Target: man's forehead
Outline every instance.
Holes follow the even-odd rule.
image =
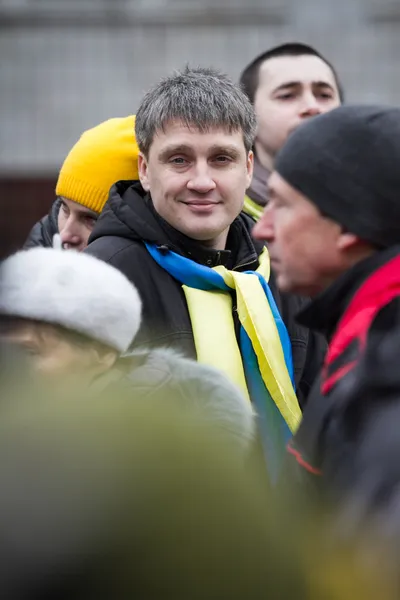
[[[159,148],[168,146],[181,145],[193,146],[222,145],[230,145],[238,147],[243,144],[243,132],[239,129],[230,130],[228,127],[211,125],[208,127],[200,127],[195,124],[188,124],[181,121],[172,121],[164,125],[162,129],[158,129],[154,136],[153,143],[156,142]]]
[[[319,57],[312,55],[302,55],[298,56],[287,56],[275,57],[267,60],[261,65],[259,75],[259,87],[264,86],[271,90],[286,84],[294,82],[303,83],[326,83],[336,88],[335,78],[331,68]]]
[[[284,196],[291,195],[292,192],[296,192],[284,178],[274,169],[271,174],[267,183],[268,191],[270,196]]]

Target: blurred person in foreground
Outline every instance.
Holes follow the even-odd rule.
[[[239,86],[216,70],[204,68],[187,69],[161,80],[144,96],[136,115],[135,133],[140,152],[138,160],[140,182],[120,182],[116,184],[91,236],[86,251],[120,269],[137,287],[143,301],[143,319],[137,340],[146,345],[170,345],[190,357],[219,369],[235,382],[252,401],[259,418],[261,438],[269,470],[273,478],[279,469],[287,440],[298,425],[301,414],[298,399],[303,403],[322,359],[318,343],[312,335],[304,335],[299,343],[293,315],[299,308],[299,298],[279,294],[270,268],[268,253],[263,243],[253,242],[251,236],[253,220],[242,213],[245,191],[250,183],[253,167],[252,148],[256,126],[254,110]]]
[[[113,600],[152,599],[197,600],[246,599],[351,600],[356,598],[392,600],[391,587],[386,577],[386,564],[364,570],[354,563],[352,549],[339,552],[324,552],[315,527],[318,515],[314,515],[313,528],[292,530],[293,514],[285,514],[270,494],[265,495],[258,476],[251,468],[243,470],[228,445],[220,444],[220,431],[209,421],[202,429],[176,405],[141,403],[140,392],[133,403],[113,393],[90,403],[84,393],[65,401],[54,391],[37,398],[31,395],[19,403],[10,402],[0,407],[0,553],[5,558],[0,564],[0,597],[14,600]]]
[[[110,188],[116,181],[126,179],[132,180],[138,178],[137,165],[138,150],[134,135],[135,117],[132,115],[124,118],[112,118],[84,132],[68,154],[60,170],[56,186],[56,199],[49,214],[39,221],[33,228],[24,245],[24,250],[37,246],[52,247],[54,235],[59,233],[64,249],[73,249],[81,252],[87,245],[89,237],[108,197]]]
[[[302,597],[304,587],[292,547],[282,542],[273,520],[267,517],[265,501],[253,473],[239,468],[228,448],[221,448],[218,434],[210,424],[200,431],[176,407],[154,406],[138,402],[123,402],[115,395],[90,403],[78,397],[62,403],[55,395],[2,410],[0,424],[0,554],[6,558],[0,566],[0,596],[12,600],[42,600],[49,598],[68,600],[130,600],[134,598],[214,599],[229,598],[265,598],[266,588],[277,598]]]
[[[313,389],[299,430],[289,447],[290,456],[311,486],[326,495],[334,510],[341,509],[355,494],[361,502],[358,512],[365,526],[365,517],[376,511],[387,511],[400,527],[399,512],[391,500],[397,497],[400,480],[397,457],[400,419],[400,201],[400,109],[380,106],[344,106],[310,121],[292,134],[279,154],[269,182],[269,202],[254,231],[256,238],[267,239],[280,290],[313,296],[313,301],[298,317],[301,323],[327,334],[329,346],[319,381]]]
[[[259,219],[268,200],[268,180],[274,165],[275,157],[284,144],[289,134],[308,119],[336,108],[343,102],[343,89],[337,73],[332,64],[314,48],[308,45],[296,42],[292,42],[273,47],[256,57],[243,71],[240,77],[240,84],[254,107],[257,119],[257,132],[253,148],[254,154],[254,171],[251,184],[248,189],[244,204],[244,211],[255,219]]]
[[[199,419],[211,419],[243,449],[247,449],[252,441],[254,425],[253,409],[237,387],[216,370],[181,357],[169,350],[162,349],[154,350],[138,349],[132,353],[127,353],[140,327],[142,306],[137,290],[119,270],[89,255],[47,248],[37,248],[19,252],[3,262],[0,268],[1,293],[0,298],[0,339],[25,351],[33,368],[52,389],[65,390],[65,396],[86,392],[96,399],[103,393],[139,396],[148,401],[177,404],[184,413],[188,405],[192,412],[196,409]]]

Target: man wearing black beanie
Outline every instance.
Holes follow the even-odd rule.
[[[374,470],[379,469],[379,476],[365,493],[373,511],[382,508],[383,499],[400,487],[400,473],[397,481],[388,465],[387,454],[381,452],[382,423],[398,404],[400,417],[400,109],[380,106],[342,106],[326,114],[316,117],[300,127],[291,135],[278,156],[269,183],[270,201],[253,232],[253,236],[267,241],[272,264],[281,290],[312,296],[312,303],[297,317],[300,323],[325,334],[330,342],[319,382],[314,386],[300,427],[288,449],[292,459],[309,479],[335,503],[360,491],[360,481],[372,481],[365,476],[368,466],[359,456],[375,456]],[[400,439],[400,425],[390,429],[391,439],[385,439],[385,447],[398,448]],[[379,434],[372,431],[379,421]]]

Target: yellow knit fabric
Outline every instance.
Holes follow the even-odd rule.
[[[107,200],[110,189],[114,183],[120,180],[138,180],[138,171],[137,160],[139,152],[135,136],[135,115],[122,118],[112,118],[84,132],[67,156],[60,171],[56,188],[56,195],[61,196],[78,203],[96,212],[101,212]]]

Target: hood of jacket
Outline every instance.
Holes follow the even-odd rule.
[[[252,239],[251,230],[254,225],[253,219],[242,212],[231,225],[226,250],[211,250],[196,240],[191,239],[168,224],[155,210],[150,195],[144,191],[139,181],[119,181],[111,189],[109,198],[104,208],[89,239],[89,244],[99,238],[106,236],[114,236],[126,238],[135,241],[146,242],[165,247],[179,254],[211,267],[223,264],[228,268],[234,268],[247,265],[249,269],[254,268],[258,263],[258,258],[264,246],[263,242],[258,242]]]
[[[38,246],[45,247],[53,247],[53,236],[58,233],[58,216],[60,209],[62,200],[58,197],[54,202],[48,215],[44,217],[36,223],[30,232],[28,237],[23,246],[23,249],[30,249]]]

